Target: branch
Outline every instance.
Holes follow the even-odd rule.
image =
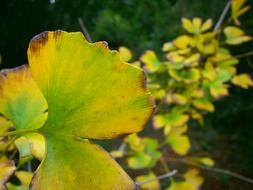
[[[78,17],[78,22],[84,35],[89,42],[92,43],[92,40],[84,23],[81,17]]]
[[[228,12],[231,5],[231,0],[228,0],[226,5],[222,13],[219,18],[219,19],[214,28],[214,31],[217,31],[219,29],[223,22]]]
[[[182,159],[172,158],[168,158],[170,159],[165,159],[169,162],[179,162],[184,164],[193,166],[203,170],[205,170],[213,172],[227,175],[241,180],[249,183],[253,184],[253,179],[243,176],[239,174],[226,169],[217,168],[213,167],[209,167],[198,164],[187,162],[186,160]]]
[[[213,172],[227,175],[241,180],[246,182],[251,183],[253,184],[253,179],[243,176],[237,173],[233,172],[229,170],[218,168],[214,168],[201,165],[195,164],[190,164],[198,168],[209,171]]]
[[[144,184],[152,182],[157,180],[161,180],[166,178],[174,176],[178,171],[176,170],[174,170],[172,171],[162,175],[155,178],[150,179],[139,182],[136,182],[136,185],[140,186]]]

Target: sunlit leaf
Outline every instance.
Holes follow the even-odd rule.
[[[160,190],[160,184],[158,180],[154,180],[152,181],[148,182],[150,183],[146,183],[140,186],[141,188],[141,190]],[[143,175],[139,176],[136,177],[136,182],[141,182],[146,181],[151,179],[155,179],[156,177],[156,176],[153,172],[149,172],[147,175]]]
[[[173,46],[174,44],[177,48],[181,49],[185,49],[189,47],[192,43],[192,38],[190,36],[186,35],[183,35],[177,38],[173,41]]]
[[[21,66],[14,69],[8,69],[0,71],[0,113],[2,114],[13,123],[16,129],[33,129],[41,127],[44,123],[46,119],[47,115],[46,110],[47,110],[47,106],[46,102],[39,89],[32,78],[28,66]]]
[[[122,47],[119,48],[120,58],[121,56],[122,61],[128,62],[129,61],[132,59],[132,52],[127,48],[122,46]]]
[[[147,51],[142,55],[140,59],[144,64],[145,65],[145,69],[148,71],[153,72],[157,71],[162,64],[162,62],[157,58],[156,54],[152,51],[149,50]]]
[[[193,101],[193,105],[197,108],[204,111],[213,112],[215,108],[214,107],[214,106],[211,102],[204,98],[200,99],[197,99]]]
[[[202,185],[204,180],[203,179],[200,175],[199,177],[199,171],[196,169],[190,169],[183,175],[184,181],[178,181],[172,180],[172,182],[170,186],[165,190],[200,190],[201,185]]]
[[[238,19],[238,17],[239,17],[250,9],[250,6],[244,6],[244,5],[246,2],[246,0],[232,0],[231,3],[232,1],[231,5],[232,9],[232,20],[233,18],[235,22],[238,26],[240,23]]]
[[[14,161],[7,161],[5,162],[1,162],[0,165],[0,189],[5,189],[5,185],[6,183],[13,174],[14,173],[16,169]]]
[[[175,152],[180,155],[186,155],[190,148],[190,141],[188,136],[184,134],[187,132],[187,127],[186,125],[182,127],[175,127],[171,128],[171,130],[168,135],[166,139],[166,143],[168,143]]]
[[[187,162],[195,164],[202,164],[207,166],[212,167],[214,166],[215,162],[212,158],[208,157],[191,157],[187,159]]]
[[[19,170],[21,171],[16,171],[15,174],[16,177],[18,178],[22,185],[30,187],[29,186],[29,185],[32,179],[33,173],[31,172],[23,171]]]
[[[240,28],[232,26],[229,26],[225,28],[224,31],[226,38],[226,43],[232,45],[237,45],[252,40],[252,37],[248,36],[244,34],[243,30],[240,29]]]
[[[198,81],[200,77],[200,71],[198,69],[192,68],[193,69],[179,71],[174,69],[175,70],[169,70],[169,74],[176,80],[178,81],[182,81],[186,83],[192,83]]]
[[[161,115],[159,114],[155,116],[153,120],[154,126],[156,128],[161,128],[165,126],[176,127],[182,126],[183,125],[189,120],[189,116],[188,115],[176,112],[172,112],[165,115]]]
[[[127,163],[130,168],[135,169],[142,169],[148,167],[152,159],[151,155],[149,155],[145,153],[141,152],[138,152],[136,153],[132,156],[127,158]]]
[[[82,140],[83,138],[90,139],[107,139],[114,138],[120,135],[127,134],[140,131],[153,111],[153,105],[150,99],[150,93],[144,88],[144,76],[143,71],[128,64],[120,62],[120,58],[118,53],[114,51],[109,51],[103,42],[91,44],[86,41],[81,33],[68,33],[60,31],[54,32],[45,32],[35,37],[30,43],[28,51],[28,56],[29,62],[33,76],[48,103],[49,114],[46,123],[40,130],[45,135],[47,152],[45,158],[37,171],[32,183],[32,188],[38,190],[46,189],[49,187],[56,186],[60,189],[66,188],[71,189],[113,189],[117,187],[119,189],[134,189],[134,183],[110,156],[98,146],[90,143],[88,140]],[[72,155],[70,158],[64,155]]]
[[[245,89],[249,89],[248,88],[253,86],[253,81],[249,75],[247,74],[240,74],[238,75],[237,75],[233,77],[231,82],[235,85],[236,85]]]
[[[212,23],[213,24],[211,19],[207,19],[209,20],[206,20],[203,24],[200,29],[201,32],[204,32],[208,30],[212,27]]]

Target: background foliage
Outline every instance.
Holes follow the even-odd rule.
[[[158,57],[162,56],[161,48],[163,43],[173,39],[183,32],[180,23],[182,17],[187,17],[192,18],[197,16],[206,19],[211,17],[215,23],[221,13],[227,1],[213,0],[207,4],[206,1],[198,0],[163,0],[159,1],[147,0],[140,1],[136,0],[123,0],[119,1],[107,0],[98,1],[94,0],[81,1],[81,0],[74,1],[60,0],[52,1],[36,0],[16,1],[2,0],[0,8],[0,53],[2,57],[2,63],[1,67],[12,67],[26,63],[26,47],[30,39],[36,34],[42,31],[47,30],[63,29],[69,31],[80,31],[80,26],[78,22],[78,17],[82,18],[88,30],[93,41],[104,40],[108,41],[111,48],[117,49],[120,46],[128,46],[133,52],[136,59],[147,49],[151,49],[158,52]],[[253,90],[251,89],[244,91],[236,87],[230,87],[230,96],[215,102],[216,112],[206,116],[206,127],[193,129],[190,134],[195,152],[207,152],[211,154],[215,160],[218,160],[217,165],[220,167],[229,169],[253,178],[253,168],[252,164],[253,158],[253,143],[252,139],[253,131],[252,127],[253,123],[253,118],[251,117],[253,110]],[[206,172],[207,176],[204,189],[251,189],[250,185],[225,176],[219,176]],[[246,33],[252,36],[253,20],[251,19],[253,15],[252,10],[241,18],[242,26]],[[241,63],[238,69],[240,73],[246,72],[252,74],[252,57],[241,59]],[[233,54],[240,54],[252,50],[252,42],[246,45],[230,48]],[[248,4],[253,4],[250,0]]]

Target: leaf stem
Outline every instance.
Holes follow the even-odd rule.
[[[11,131],[3,133],[0,133],[0,137],[4,137],[9,136],[18,135],[26,133],[35,132],[38,130],[36,129],[22,129],[24,130],[19,130]]]

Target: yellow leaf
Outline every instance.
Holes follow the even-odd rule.
[[[220,98],[228,95],[229,94],[228,89],[228,87],[224,85],[219,85],[221,86],[210,87],[210,94],[211,94],[213,98],[217,99],[221,99]]]
[[[183,134],[186,132],[187,132],[188,127],[186,125],[182,127],[172,127],[166,139],[166,143],[168,143],[175,152],[180,155],[186,155],[190,148],[190,141],[187,135]]]
[[[194,28],[192,23],[189,19],[185,18],[182,18],[182,25],[184,29],[190,33],[194,33]]]
[[[153,120],[154,127],[157,128],[161,128],[165,126],[177,127],[182,126],[189,120],[189,116],[185,114],[172,112],[173,113],[171,113],[164,115],[156,115]]]
[[[162,62],[160,62],[156,55],[153,51],[147,50],[149,51],[147,51],[141,56],[140,60],[144,63],[145,67],[146,70],[150,72],[154,72],[157,71],[162,64]]]
[[[6,189],[4,188],[6,183],[7,181],[8,183],[9,178],[12,176],[16,169],[14,161],[7,161],[5,162],[1,162],[0,165],[0,189]]]
[[[124,152],[119,150],[113,150],[115,151],[111,151],[110,153],[113,158],[122,158],[124,156]]]
[[[5,69],[0,72],[0,113],[4,115],[7,119],[11,121],[16,129],[35,129],[39,128],[44,124],[47,117],[47,104],[45,99],[41,93],[39,89],[35,83],[32,77],[28,66],[22,66],[12,69]]]
[[[186,49],[190,46],[192,45],[192,38],[190,36],[186,35],[183,35],[179,37],[174,40],[173,43],[177,48],[182,49]]]
[[[33,174],[32,172],[22,171],[16,171],[15,174],[16,177],[18,178],[22,185],[29,186],[32,178]]]
[[[238,17],[239,17],[250,9],[250,6],[244,6],[244,5],[246,2],[246,0],[232,0],[231,6],[232,8],[232,17],[237,25],[240,25],[240,23],[238,19]]]
[[[205,21],[201,27],[200,31],[203,32],[207,31],[208,30],[212,27],[212,23],[213,24],[211,19],[209,19]]]
[[[241,75],[237,75],[233,77],[231,82],[235,85],[236,85],[245,89],[249,89],[248,88],[253,86],[253,81],[249,75],[247,74],[239,74]]]
[[[250,41],[251,39],[252,41],[252,37],[245,35],[243,31],[240,28],[232,26],[229,26],[224,29],[224,32],[226,36],[226,43],[231,45],[235,45]]]
[[[199,171],[196,169],[190,169],[183,175],[184,181],[178,181],[172,180],[172,182],[169,188],[165,189],[168,190],[200,190],[200,188],[203,183],[203,177],[199,176]]]
[[[202,98],[204,99],[197,99],[193,101],[193,105],[197,108],[204,111],[213,112],[215,108],[214,107],[214,106],[211,102],[206,99]]]
[[[146,183],[140,186],[141,188],[141,190],[160,190],[160,184],[158,180],[153,180],[155,181],[151,181],[148,183]],[[147,175],[143,175],[139,176],[136,177],[136,182],[143,182],[147,180],[154,179],[156,178],[156,176],[153,172],[149,172]]]
[[[193,19],[192,23],[195,31],[195,34],[199,34],[200,33],[200,29],[202,22],[203,21],[199,18],[193,18]]]
[[[119,48],[119,53],[122,61],[127,62],[131,60],[132,58],[132,52],[127,48],[122,46],[122,47]]]
[[[162,51],[166,52],[169,51],[175,50],[175,45],[174,47],[173,43],[169,42],[165,43],[164,42],[162,49]]]

